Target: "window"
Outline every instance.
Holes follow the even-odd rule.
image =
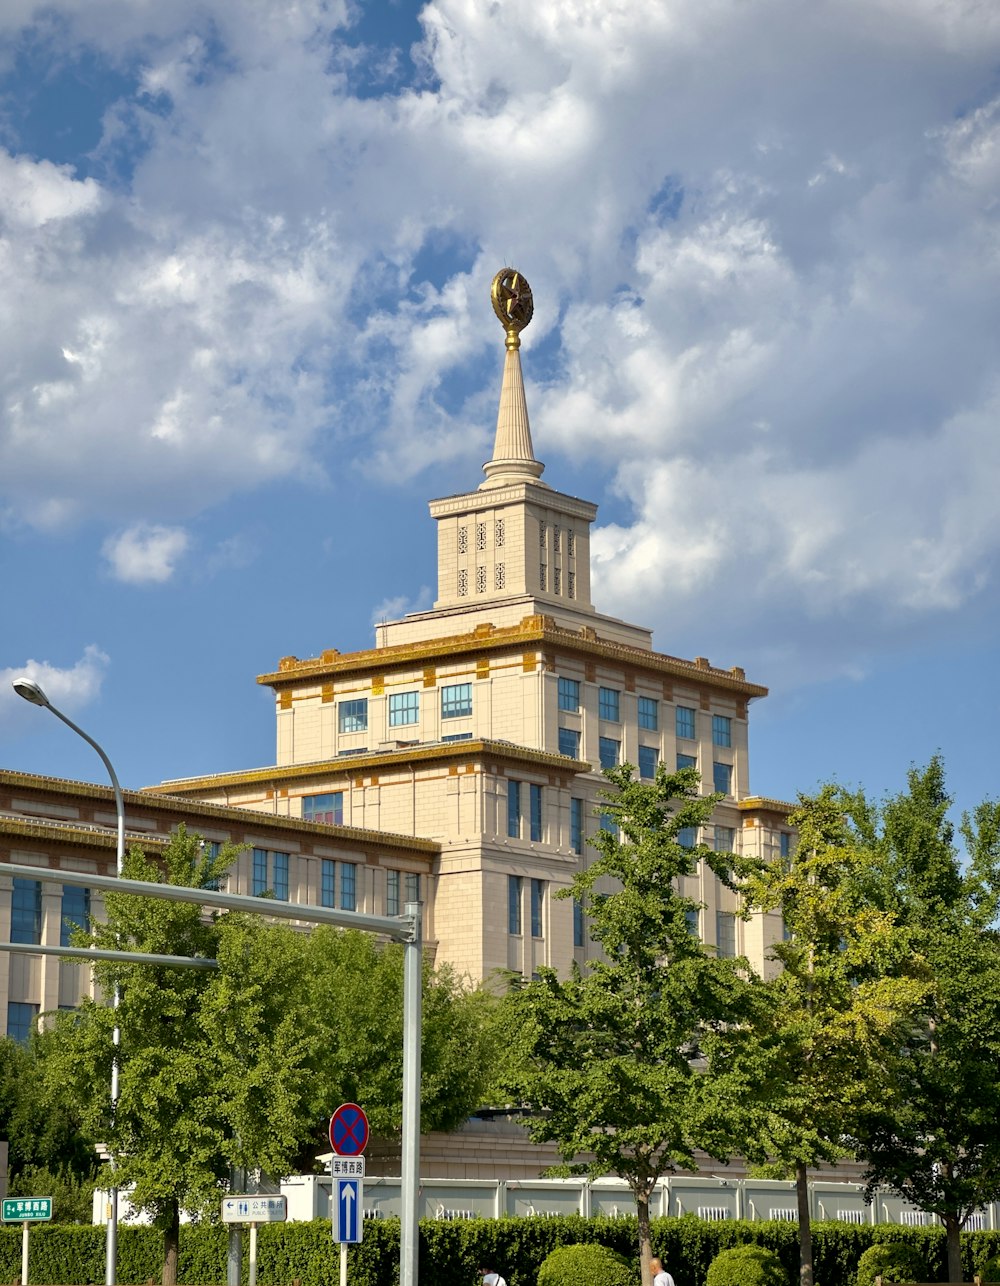
[[[452,742],[468,740],[472,739],[472,732],[461,732],[463,733],[448,734],[441,737],[441,742]]]
[[[441,690],[441,719],[447,719],[470,716],[472,712],[472,687],[471,683],[444,686]]]
[[[531,936],[540,939],[543,935],[543,916],[545,881],[533,878],[531,882]]]
[[[714,715],[712,719],[712,737],[714,745],[722,747],[732,747],[731,718],[726,716]]]
[[[10,941],[14,943],[37,944],[41,943],[41,920],[42,912],[41,882],[14,877],[11,906],[11,920]]]
[[[357,866],[353,863],[339,863],[340,873],[340,903],[341,909],[355,911],[356,907],[356,884]]]
[[[679,706],[676,709],[676,736],[685,739],[695,739],[695,709]]]
[[[458,551],[461,555],[468,552],[468,529],[465,525],[458,528]]]
[[[567,529],[567,554],[570,556],[575,556],[575,532],[571,529]]]
[[[386,915],[395,916],[400,914],[400,880],[401,872],[397,870],[387,870]]]
[[[678,770],[686,768],[697,768],[697,762],[696,757],[691,755],[678,753],[676,757],[676,766]]]
[[[335,882],[336,864],[334,860],[321,859],[321,879],[320,906],[331,908],[335,907]]]
[[[584,913],[582,901],[578,898],[573,898],[573,919],[574,947],[583,947],[585,944],[584,925]]]
[[[658,752],[656,748],[647,746],[640,746],[638,750],[638,764],[640,777],[651,779],[655,777],[658,760]]]
[[[578,854],[583,853],[583,799],[571,798],[570,803],[570,839],[572,851]]]
[[[559,525],[554,525],[553,530],[553,548],[555,552],[561,552],[561,530]]]
[[[599,826],[600,830],[617,837],[619,828],[613,815],[602,812],[599,819]]]
[[[495,543],[496,547],[503,547],[505,542],[505,521],[502,517],[495,520]]]
[[[736,916],[732,913],[717,911],[716,918],[717,953],[719,957],[732,958],[736,956]]]
[[[577,730],[560,727],[558,731],[559,742],[558,740],[559,753],[574,758],[579,758],[580,734]]]
[[[63,886],[61,909],[60,946],[71,946],[71,935],[78,929],[87,930],[90,914],[90,889],[74,886]]]
[[[270,892],[276,899],[287,901],[289,896],[289,854],[254,848],[252,860],[252,896],[263,896]]]
[[[616,766],[619,761],[620,741],[600,736],[599,741],[599,761],[602,769],[610,768]]]
[[[508,875],[508,933],[512,935],[520,935],[522,931],[521,908],[522,876]]]
[[[353,733],[366,731],[368,726],[367,697],[339,702],[338,707],[338,725],[340,733]]]
[[[567,594],[570,599],[574,599],[576,596],[576,573],[570,570],[567,574]]]
[[[696,828],[692,826],[681,827],[677,834],[677,840],[678,844],[685,848],[690,849],[696,846]]]
[[[580,700],[580,681],[559,677],[558,682],[558,709],[575,712],[579,710]]]
[[[420,886],[421,880],[420,874],[415,872],[406,872],[404,884],[405,900],[408,902],[419,902],[421,899],[421,890]]]
[[[713,842],[713,847],[716,852],[732,852],[734,847],[735,837],[735,828],[717,825],[714,827]]]
[[[38,1015],[38,1005],[21,1002],[9,1002],[7,1017],[7,1036],[22,1043],[27,1043]]]
[[[530,828],[530,839],[534,842],[541,842],[543,837],[542,832],[543,827],[542,814],[542,789],[540,785],[531,784],[529,788]]]
[[[267,854],[266,850],[254,848],[252,860],[252,896],[261,896],[267,891]]]
[[[486,523],[476,523],[476,543],[477,551],[484,551],[486,548]]]
[[[644,697],[638,697],[638,724],[640,728],[652,731],[658,730],[658,703],[655,699]]]
[[[476,587],[477,593],[485,593],[487,588],[487,578],[485,565],[476,567]]]
[[[521,782],[510,780],[508,784],[507,799],[507,836],[514,838],[520,838],[521,832]]]
[[[302,820],[334,825],[343,825],[343,792],[335,792],[326,794],[302,797]]]
[[[731,765],[718,762],[713,762],[713,791],[728,795],[731,793],[732,775],[732,769]]]
[[[210,841],[200,840],[199,844],[202,856],[207,866],[215,862],[219,856],[222,845],[217,841]],[[223,885],[228,879],[226,874],[221,873],[211,878],[203,878],[203,887],[208,890],[215,891],[222,891]],[[66,888],[64,889],[64,905],[65,899]],[[64,918],[67,913],[63,911]],[[67,945],[66,941],[61,945]]]
[[[273,855],[273,889],[276,900],[287,901],[289,896],[289,854],[276,851]]]
[[[620,694],[618,690],[601,687],[599,691],[599,719],[614,722],[620,722]]]
[[[419,691],[409,691],[404,693],[391,694],[389,698],[389,727],[411,725],[416,724],[419,719]]]
[[[543,520],[539,524],[540,547],[545,548],[546,539],[547,525]]]
[[[686,908],[685,915],[688,931],[693,937],[700,937],[700,913],[697,907]]]
[[[789,857],[791,849],[791,835],[786,832],[781,832],[779,837],[780,853],[780,857]]]
[[[468,595],[468,573],[467,569],[463,568],[458,570],[457,584],[458,594],[463,597]]]
[[[495,589],[500,590],[505,589],[505,565],[502,561],[495,564],[494,575]]]
[[[547,566],[545,562],[540,562],[540,587],[541,591],[545,591],[547,587]]]
[[[561,594],[561,570],[558,566],[553,569],[553,590],[554,594],[559,595]]]

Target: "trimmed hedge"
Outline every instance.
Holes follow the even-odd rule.
[[[919,1250],[912,1245],[896,1241],[875,1244],[863,1253],[859,1261],[856,1282],[858,1286],[875,1286],[876,1278],[881,1276],[895,1283],[920,1282],[926,1280],[927,1269]]]
[[[789,1286],[789,1279],[781,1260],[774,1251],[759,1245],[749,1243],[723,1250],[715,1258],[709,1268],[705,1286]]]
[[[634,1268],[639,1253],[636,1218],[515,1217],[496,1220],[421,1221],[420,1230],[420,1277],[435,1286],[469,1286],[479,1262],[492,1261],[511,1286],[534,1286],[543,1261],[558,1246],[597,1242],[623,1256]],[[703,1286],[712,1260],[723,1248],[750,1243],[774,1250],[793,1283],[798,1280],[797,1226],[790,1221],[708,1222],[691,1215],[651,1221],[651,1245],[679,1286]],[[815,1278],[825,1286],[854,1286],[861,1254],[876,1242],[899,1242],[914,1247],[928,1265],[928,1282],[947,1279],[944,1229],[883,1225],[875,1227],[831,1222],[813,1224]],[[338,1279],[340,1257],[325,1219],[311,1222],[263,1225],[258,1232],[258,1280],[261,1286],[287,1286],[298,1277],[304,1286],[327,1286]],[[104,1281],[105,1232],[102,1227],[48,1224],[31,1229],[31,1286],[77,1286]],[[349,1251],[352,1286],[398,1286],[398,1219],[366,1221],[363,1242]],[[181,1283],[224,1283],[226,1276],[227,1229],[219,1225],[182,1225],[178,1276]],[[153,1228],[124,1226],[119,1229],[119,1282],[129,1284],[158,1281],[162,1262],[162,1235]],[[992,1256],[1000,1256],[1000,1233],[987,1231],[962,1234],[963,1269],[966,1282]],[[20,1275],[21,1232],[17,1224],[0,1227],[0,1282],[10,1282]],[[247,1274],[247,1236],[244,1240],[244,1282]]]
[[[593,1243],[582,1243],[577,1245],[561,1246],[551,1252],[542,1263],[538,1273],[537,1286],[576,1286],[580,1283],[588,1283],[594,1286],[634,1286],[635,1271],[627,1259],[606,1247]]]

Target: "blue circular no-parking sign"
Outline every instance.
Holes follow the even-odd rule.
[[[329,1134],[331,1146],[336,1156],[355,1157],[363,1153],[369,1137],[369,1124],[365,1112],[355,1103],[346,1103],[337,1108],[330,1121]]]

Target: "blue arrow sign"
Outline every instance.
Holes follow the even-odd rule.
[[[333,1241],[352,1244],[361,1242],[363,1222],[362,1212],[363,1182],[360,1178],[347,1178],[339,1177],[334,1179],[333,1196]]]

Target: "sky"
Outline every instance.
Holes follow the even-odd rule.
[[[437,552],[427,501],[477,487],[495,426],[504,337],[488,303],[492,274],[511,263],[532,283],[536,312],[521,349],[534,442],[550,485],[597,502],[593,596],[599,610],[654,628],[657,650],[742,667],[771,694],[751,707],[751,789],[786,800],[831,778],[882,795],[940,750],[959,809],[996,794],[1000,519],[1000,5],[976,0],[410,0],[6,0],[0,21],[0,765],[60,776],[103,781],[95,753],[51,716],[15,698],[8,680],[26,671],[108,751],[125,786],[274,762],[273,699],[254,680],[284,657],[371,646],[374,622],[431,606]]]

